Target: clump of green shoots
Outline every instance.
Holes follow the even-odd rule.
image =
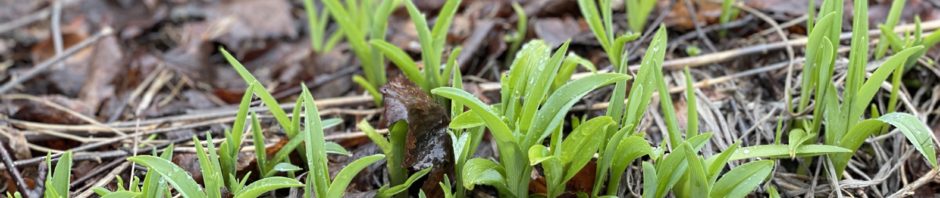
[[[220,163],[220,157],[212,141],[211,134],[207,134],[206,147],[195,136],[192,141],[196,142],[196,152],[199,162],[205,188],[199,186],[194,179],[181,168],[165,158],[147,155],[131,157],[128,160],[142,165],[148,168],[148,171],[157,173],[184,197],[196,198],[205,197],[213,197],[218,198],[222,197],[222,189],[225,185]],[[299,187],[303,184],[291,178],[281,177],[271,177],[261,179],[246,185],[247,177],[239,181],[233,180],[236,183],[225,188],[237,198],[246,197],[256,197],[267,192],[282,188]],[[141,193],[140,196],[146,196]]]
[[[360,76],[354,76],[353,80],[365,89],[372,95],[376,104],[381,106],[381,94],[378,93],[377,88],[385,84],[387,80],[384,64],[384,59],[378,51],[369,46],[369,40],[384,40],[386,32],[388,19],[391,13],[398,5],[401,0],[383,0],[377,4],[371,1],[355,0],[345,1],[346,5],[341,4],[339,0],[322,0],[326,10],[332,17],[339,26],[341,34],[345,35],[345,39],[349,44],[360,63],[365,74],[364,78]],[[310,11],[314,9],[308,9],[308,16]]]
[[[143,197],[147,198],[152,197],[166,197],[163,195],[168,194],[167,181],[159,174],[155,171],[148,171],[144,177],[143,183],[141,185],[139,178],[135,176],[130,178],[130,180],[126,184],[120,176],[116,176],[117,182],[117,189],[114,191],[110,191],[104,188],[100,187],[93,189],[98,196],[105,197]],[[163,159],[168,161],[172,160],[174,145],[169,145],[158,155],[155,149],[151,156],[158,156]]]
[[[867,137],[880,131],[888,124],[895,126],[913,144],[915,149],[921,152],[931,166],[936,166],[935,146],[930,131],[925,124],[913,115],[902,113],[890,113],[879,116],[878,110],[872,106],[871,110],[873,119],[865,119],[864,114],[878,90],[890,75],[894,75],[891,93],[892,100],[889,104],[889,112],[894,112],[898,89],[904,65],[913,57],[925,50],[922,45],[893,48],[902,49],[886,59],[866,80],[868,62],[868,6],[866,1],[855,1],[854,6],[852,40],[849,55],[849,66],[844,89],[841,98],[837,93],[834,83],[828,80],[833,76],[833,68],[841,27],[842,0],[828,0],[824,2],[815,26],[810,33],[800,99],[795,111],[799,112],[807,108],[811,96],[815,102],[812,119],[797,120],[797,127],[790,131],[790,157],[794,156],[801,144],[815,141],[824,130],[823,142],[828,145],[839,146],[850,150],[852,152],[829,155],[836,177],[840,178],[852,155],[864,142]],[[885,34],[889,41],[892,34]]]
[[[335,32],[327,37],[326,34],[329,16],[329,9],[318,10],[313,0],[304,0],[304,6],[308,21],[308,29],[311,45],[314,52],[323,53],[331,50],[341,39],[343,34],[340,32]]]
[[[550,83],[554,80],[568,47],[568,43],[563,44],[552,56],[548,46],[543,42],[538,40],[527,43],[518,54],[508,73],[502,77],[501,103],[494,106],[487,105],[472,95],[458,88],[444,87],[433,89],[432,93],[461,103],[470,108],[452,122],[464,122],[466,126],[474,123],[485,126],[493,135],[499,148],[499,163],[487,159],[475,158],[468,160],[462,170],[463,185],[470,190],[476,185],[489,185],[499,190],[501,196],[512,197],[528,197],[528,185],[533,164],[526,152],[535,146],[540,146],[543,140],[551,134],[560,132],[564,116],[577,100],[592,90],[628,78],[621,74],[595,74],[567,83],[556,90],[550,90],[548,86],[537,86]],[[555,137],[554,141],[562,141]]]
[[[391,60],[401,70],[405,77],[417,85],[423,90],[429,93],[432,89],[445,86],[449,83],[448,77],[452,76],[456,66],[456,57],[460,52],[460,48],[453,49],[442,71],[441,65],[447,37],[448,30],[452,24],[452,20],[462,0],[448,0],[442,8],[433,27],[429,28],[427,21],[424,16],[411,1],[406,1],[405,5],[412,20],[415,25],[421,47],[421,55],[424,68],[422,72],[417,63],[401,49],[396,46],[382,40],[373,39],[370,42],[372,46]]]

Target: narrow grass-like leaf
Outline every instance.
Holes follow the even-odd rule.
[[[901,13],[905,6],[906,0],[893,0],[889,12],[883,25],[881,26],[890,31],[887,32],[893,32],[894,28],[900,20]],[[888,47],[887,42],[878,42],[875,53],[875,58],[878,59],[882,58],[886,53]],[[879,41],[885,41],[887,35],[883,34],[879,36]]]
[[[849,150],[853,153],[844,153],[834,154],[830,156],[836,173],[842,173],[848,164],[850,159],[854,153],[864,142],[871,134],[876,133],[882,129],[884,125],[884,122],[874,119],[870,119],[859,122],[846,132],[845,136],[838,142],[834,143]],[[840,179],[842,174],[837,174]]]
[[[371,46],[381,52],[387,57],[396,65],[409,80],[420,86],[425,84],[425,77],[421,73],[418,67],[416,62],[401,49],[392,44],[382,40],[372,40],[370,42]],[[425,86],[421,88],[427,89]]]
[[[687,108],[686,106],[687,116],[687,134],[699,134],[698,123],[698,112],[695,91],[693,84],[694,79],[693,78],[688,67],[686,67],[684,71],[685,76],[686,94]]]
[[[595,153],[600,146],[605,137],[602,133],[606,132],[605,128],[616,125],[612,118],[605,116],[600,116],[592,119],[577,127],[563,142],[561,148],[561,161],[565,164],[566,170],[564,170],[565,174],[562,182],[568,181],[576,175],[593,157]]]
[[[433,52],[436,51],[433,40],[434,39],[432,34],[428,27],[425,17],[411,1],[404,1],[409,15],[414,23],[422,51],[422,59],[425,65],[424,77],[429,87],[438,87],[435,85],[439,80],[436,68],[440,66],[439,53],[435,55]]]
[[[625,138],[624,138],[619,142],[611,142],[617,144],[616,154],[613,155],[612,164],[610,171],[610,179],[608,183],[608,188],[607,195],[614,194],[617,188],[612,187],[620,184],[623,171],[625,172],[629,164],[640,157],[647,155],[653,150],[646,140],[639,136],[630,136]]]
[[[265,170],[264,165],[268,163],[267,158],[264,135],[262,131],[261,126],[256,114],[253,111],[251,116],[252,124],[251,126],[252,130],[252,134],[255,151],[256,163],[258,167],[260,175],[266,175],[267,170]]]
[[[463,184],[466,189],[473,190],[475,185],[480,185],[480,184],[493,186],[499,189],[506,189],[505,183],[503,183],[503,177],[498,165],[493,161],[481,158],[473,158],[466,163],[462,172]]]
[[[512,134],[512,130],[504,123],[490,107],[471,94],[463,90],[449,87],[441,87],[432,90],[432,93],[449,99],[459,101],[468,107],[482,119],[485,121],[487,127],[498,141],[508,143],[515,142],[515,139]]]
[[[628,76],[620,74],[593,74],[593,75],[570,82],[556,90],[552,95],[548,97],[544,105],[539,109],[538,114],[523,142],[522,145],[533,145],[543,140],[552,131],[560,126],[569,109],[582,97],[592,90],[620,81],[628,79]]]
[[[525,92],[523,104],[517,128],[528,129],[532,123],[537,110],[549,93],[550,86],[533,86],[526,89]],[[547,63],[535,65],[530,73],[534,74],[535,78],[529,78],[527,84],[532,85],[547,85],[553,81],[562,62],[570,42],[566,41],[550,58]]]
[[[573,53],[569,53],[565,58],[560,69],[559,68],[558,74],[554,80],[552,84],[552,91],[563,85],[569,80],[579,65],[592,72],[596,72],[597,70],[595,65],[589,61]]]
[[[869,103],[861,101],[870,101],[869,97],[851,97],[858,95],[865,95],[860,92],[866,92],[870,89],[862,88],[865,75],[865,70],[868,63],[868,50],[869,46],[868,37],[868,1],[854,1],[851,48],[849,54],[849,66],[845,84],[844,95],[849,97],[844,97],[844,103],[850,105],[847,111],[848,116],[845,122],[847,126],[852,126],[859,121],[861,115],[864,111],[864,107]],[[863,107],[861,109],[857,108],[860,103]],[[876,82],[880,85],[883,79]],[[893,71],[893,68],[888,72]],[[829,37],[834,39],[835,37]]]
[[[306,152],[307,164],[309,172],[307,177],[313,179],[308,179],[308,183],[306,187],[306,193],[312,195],[316,192],[317,197],[322,197],[327,196],[327,191],[330,184],[326,154],[324,136],[321,122],[317,108],[313,98],[306,86],[302,84],[302,92],[301,96],[304,101],[305,116],[304,139]],[[309,184],[312,180],[313,185]]]
[[[848,115],[850,120],[859,119],[859,118],[873,98],[875,94],[880,88],[880,86],[897,67],[901,67],[909,57],[923,48],[922,46],[917,46],[908,48],[888,58],[871,76],[868,80],[864,82],[864,85],[860,85],[856,95],[849,95],[845,98],[855,98],[855,100],[847,100],[845,104],[851,104],[851,108]],[[850,101],[854,101],[854,103],[849,103]],[[846,94],[850,94],[848,91]]]
[[[466,111],[458,115],[452,119],[449,125],[450,129],[467,129],[475,127],[482,126],[486,123],[479,116],[471,110],[472,111]]]
[[[364,120],[359,123],[356,126],[366,134],[369,139],[381,149],[383,153],[387,153],[391,152],[391,146],[387,139],[380,134],[369,124],[367,120]]]
[[[593,0],[577,0],[578,4],[582,14],[592,32],[599,42],[602,47],[605,51],[609,51],[612,45],[611,40],[608,35],[602,22],[601,16],[598,12],[597,3]]]
[[[385,158],[385,155],[379,154],[364,157],[356,160],[352,162],[342,169],[336,176],[329,187],[329,190],[325,197],[342,197],[352,179],[362,170],[374,163]]]
[[[688,143],[684,143],[681,148],[686,150],[686,158],[689,162],[689,166],[686,178],[691,191],[689,195],[701,195],[708,194],[711,188],[705,163],[703,159],[692,150],[692,146]]]
[[[403,183],[389,188],[381,189],[377,193],[379,197],[390,197],[398,194],[403,192],[413,185],[412,184],[426,175],[431,171],[431,168],[425,168],[413,174],[406,180]]]
[[[163,176],[182,196],[189,198],[202,198],[206,197],[202,189],[186,171],[167,160],[158,157],[150,156],[136,156],[134,157],[129,157],[128,160],[142,165],[148,168],[149,171],[154,171]]]
[[[69,192],[72,163],[72,152],[67,152],[61,156],[55,166],[55,170],[52,177],[54,188],[56,188],[56,192],[62,193],[64,195],[68,195]]]
[[[642,162],[643,178],[643,191],[642,196],[645,198],[653,198],[657,197],[656,194],[657,184],[659,183],[657,175],[657,171],[655,167],[652,163],[644,161]]]
[[[303,169],[293,164],[292,164],[284,162],[280,163],[278,163],[278,164],[274,166],[273,171],[284,172],[299,171]]]
[[[267,106],[272,114],[285,131],[292,131],[287,133],[289,134],[293,132],[290,124],[290,120],[287,116],[283,109],[280,108],[279,104],[273,96],[268,92],[267,92],[263,86],[255,86],[251,91],[261,99],[263,103]],[[220,47],[220,51],[228,62],[244,80],[248,85],[261,83],[236,59],[226,50]]]
[[[688,163],[687,156],[684,149],[675,149],[671,154],[666,155],[662,161],[657,162],[656,166],[657,174],[657,182],[655,190],[655,197],[664,197],[668,191],[674,187],[677,184],[684,174],[688,167]]]
[[[741,142],[737,142],[717,155],[713,156],[705,161],[707,168],[707,172],[709,181],[713,182],[717,180],[722,170],[726,165],[732,154],[734,154],[739,147]]]
[[[101,196],[101,198],[119,198],[138,197],[142,195],[142,193],[141,192],[121,191],[117,192],[110,193],[104,196]]]
[[[912,115],[903,113],[890,113],[877,118],[879,120],[892,125],[899,129],[902,133],[927,160],[931,167],[937,167],[937,161],[935,151],[936,146],[934,142],[931,130],[921,121]]]
[[[250,184],[241,190],[235,193],[234,198],[255,198],[267,192],[268,192],[283,188],[298,187],[303,186],[303,184],[291,178],[281,177],[270,177],[261,179]]]
[[[626,7],[628,14],[628,23],[632,31],[637,32],[642,32],[645,25],[648,17],[650,13],[655,6],[657,1],[645,0],[626,0]]]
[[[164,194],[166,187],[166,183],[164,179],[159,174],[154,171],[148,171],[145,175],[141,191],[145,198],[162,198]],[[171,144],[165,148],[159,157],[168,160],[172,160],[174,146],[175,145]]]
[[[192,141],[195,143],[196,153],[200,167],[200,171],[203,177],[203,182],[205,186],[205,190],[207,197],[214,198],[222,197],[220,192],[223,185],[223,174],[219,168],[218,161],[214,161],[209,155],[210,152],[214,152],[214,147],[212,141],[211,133],[207,133],[206,144],[213,147],[208,151],[201,145],[204,143],[194,136]]]
[[[451,25],[453,18],[457,11],[457,9],[461,3],[461,0],[447,0],[438,14],[434,25],[431,31],[431,35],[433,40],[433,50],[431,55],[435,57],[435,60],[431,60],[425,59],[424,61],[431,66],[427,68],[436,68],[440,65],[441,58],[449,29]],[[433,72],[438,72],[436,69]]]
[[[325,145],[325,151],[329,154],[333,154],[351,156],[352,154],[348,151],[341,145],[337,143],[333,142],[326,142]]]
[[[745,197],[752,191],[761,184],[763,180],[769,176],[772,171],[774,166],[774,162],[770,160],[762,160],[748,163],[733,169],[727,173],[720,179],[715,184],[710,194],[711,197]]]
[[[372,96],[373,100],[373,101],[377,106],[381,106],[383,98],[382,94],[378,91],[376,87],[374,86],[364,78],[363,77],[358,75],[354,75],[352,79],[354,83],[358,84],[361,87],[366,90],[367,93]]]
[[[730,160],[736,160],[752,158],[782,158],[789,157],[789,145],[758,145],[754,146],[739,148],[730,158]],[[805,157],[823,155],[837,153],[851,153],[851,150],[839,146],[823,145],[812,144],[808,145],[804,145],[797,148],[795,153],[797,157]]]
[[[349,6],[350,9],[345,8],[338,0],[322,0],[324,6],[340,28],[351,47],[353,52],[360,61],[366,74],[366,78],[372,83],[373,87],[380,86],[385,84],[385,70],[381,66],[380,62],[376,62],[374,55],[366,39],[367,34],[363,31],[369,27],[362,27],[364,23],[360,21],[358,22],[353,20],[364,18],[356,15],[363,13],[355,10],[359,6]]]

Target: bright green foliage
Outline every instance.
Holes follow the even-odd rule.
[[[637,32],[642,32],[645,25],[648,17],[655,6],[657,1],[655,0],[625,0],[626,7],[628,16],[627,17],[628,22],[630,27],[632,31]],[[609,0],[601,0],[603,4],[609,2]]]
[[[226,140],[221,146],[221,161],[223,165],[222,170],[226,170],[226,164],[232,165],[236,164],[238,152],[240,149],[245,123],[247,119],[247,113],[252,96],[257,96],[273,115],[283,129],[290,141],[281,148],[276,154],[269,159],[266,155],[263,146],[265,140],[260,127],[260,122],[257,122],[253,113],[252,126],[253,140],[255,143],[255,154],[258,160],[259,171],[265,177],[272,176],[280,171],[272,170],[279,164],[284,163],[291,152],[298,151],[302,153],[306,152],[301,147],[305,137],[304,133],[297,133],[300,127],[301,109],[303,102],[303,98],[299,98],[293,109],[291,116],[288,117],[284,109],[280,108],[280,104],[256,79],[242,64],[224,49],[219,49],[227,60],[249,86],[239,106],[239,110],[236,116],[236,121],[231,132],[226,132]],[[335,119],[323,120],[322,128],[329,128],[340,124],[343,120]],[[347,152],[337,145],[328,147],[328,152],[336,154],[343,154]],[[235,176],[230,170],[228,176],[226,176],[227,180],[234,180]],[[234,182],[230,182],[228,187],[235,187]],[[336,145],[331,142],[326,145]]]
[[[320,53],[330,51],[341,38],[343,34],[340,32],[335,32],[331,35],[327,37],[326,32],[329,16],[329,9],[317,10],[314,0],[304,0],[304,9],[305,9],[308,22],[309,35],[313,51]],[[326,40],[324,44],[324,39]]]
[[[211,141],[211,135],[209,135],[205,144],[209,146],[204,148],[201,142],[195,138],[197,155],[203,177],[203,181],[205,188],[200,187],[192,177],[184,170],[167,159],[153,156],[137,156],[128,158],[128,160],[142,165],[148,168],[149,171],[154,172],[163,178],[184,197],[191,198],[214,197],[218,198],[224,196],[221,194],[223,185],[221,166],[219,162],[219,157],[216,153],[216,149]],[[283,188],[296,187],[302,186],[302,184],[291,178],[279,177],[271,177],[258,180],[246,186],[244,184],[244,180],[238,184],[237,189],[227,189],[236,197],[256,197],[263,193]],[[138,194],[147,197],[152,196],[152,194]],[[145,182],[145,190],[151,185]],[[115,192],[117,193],[127,193],[126,192]]]
[[[630,150],[646,150],[649,144],[639,144],[622,148],[620,144],[626,143],[627,137],[631,137],[635,130],[650,101],[658,79],[654,77],[660,72],[665,53],[666,34],[665,27],[661,26],[654,36],[641,62],[641,67],[632,86],[628,103],[623,103],[627,96],[627,81],[625,80],[616,83],[609,102],[606,115],[610,117],[619,125],[620,129],[615,132],[608,132],[609,140],[603,142],[599,154],[595,184],[591,194],[596,197],[601,194],[600,190],[604,181],[610,176],[607,185],[607,195],[614,195],[619,189],[620,175],[622,171],[630,161],[618,161],[615,165],[613,160],[621,149]],[[655,4],[655,1],[645,0],[626,0],[629,24],[634,33],[623,34],[615,38],[612,19],[611,2],[607,0],[579,0],[578,4],[582,14],[597,40],[608,55],[608,60],[614,67],[616,73],[626,74],[628,69],[626,61],[627,53],[624,47],[626,43],[635,39],[640,35],[634,32],[641,32],[649,12]]]
[[[467,107],[482,120],[493,135],[499,148],[500,164],[483,159],[471,159],[463,169],[463,185],[469,189],[474,185],[483,184],[497,187],[503,196],[518,197],[527,197],[529,180],[532,167],[525,151],[538,144],[552,133],[560,128],[567,112],[579,99],[592,90],[628,78],[621,74],[596,74],[570,82],[551,92],[548,86],[536,86],[548,84],[553,81],[564,57],[568,44],[564,44],[552,56],[546,44],[541,41],[531,41],[522,48],[507,74],[502,77],[501,103],[494,107],[487,105],[472,95],[460,89],[445,87],[434,89],[431,93],[459,102]]]
[[[884,42],[887,41],[889,36],[893,36],[895,27],[899,21],[906,2],[906,0],[893,0],[891,6],[891,7],[886,20],[885,23],[880,25],[880,29],[882,29],[882,33],[879,38],[875,53],[875,58],[879,59],[883,58],[886,53],[889,42]],[[897,50],[901,49],[895,48]]]
[[[528,151],[528,157],[531,165],[541,164],[543,168],[548,188],[548,193],[547,197],[557,197],[564,191],[566,182],[575,176],[592,158],[594,154],[600,146],[605,137],[602,133],[614,128],[616,123],[609,117],[604,116],[594,118],[580,125],[571,132],[567,138],[561,139],[560,129],[552,135],[551,148],[540,145],[533,145]]]
[[[837,178],[840,178],[852,155],[861,145],[868,136],[882,130],[885,122],[901,129],[910,142],[927,158],[931,166],[936,166],[936,161],[933,153],[934,141],[927,141],[929,136],[921,121],[911,115],[891,113],[887,120],[893,121],[864,120],[864,114],[883,83],[888,79],[889,75],[894,75],[888,111],[893,112],[897,101],[897,94],[903,69],[912,59],[920,56],[925,51],[917,36],[902,46],[890,26],[892,22],[890,18],[887,26],[881,26],[885,37],[897,52],[888,58],[866,79],[866,69],[869,63],[868,56],[868,6],[866,1],[855,1],[851,48],[849,54],[849,66],[842,97],[838,96],[834,83],[829,81],[834,73],[833,64],[836,55],[835,51],[838,45],[838,35],[841,28],[841,0],[830,0],[824,2],[819,19],[809,37],[800,101],[795,110],[799,112],[807,108],[811,94],[815,102],[812,119],[798,121],[800,127],[790,130],[790,146],[786,149],[789,156],[801,156],[801,153],[812,152],[819,154],[830,154]],[[821,131],[825,131],[823,139],[826,145],[836,146],[846,148],[849,152],[831,153],[837,149],[819,150],[807,150],[803,144],[816,141]],[[781,148],[773,148],[774,153],[778,155]],[[874,112],[871,116],[878,116],[879,112]]]
[[[789,145],[760,145],[741,148],[730,157],[731,160],[735,160],[753,158],[782,158],[805,157],[842,153],[851,153],[851,150],[839,146],[825,145],[812,144],[808,145],[802,145],[793,150]]]
[[[614,166],[612,159],[619,154],[620,144],[624,144],[625,139],[633,135],[652,99],[652,95],[659,85],[666,82],[660,80],[662,65],[665,56],[666,36],[665,28],[661,27],[656,33],[646,53],[642,59],[640,68],[632,85],[627,103],[623,103],[627,86],[624,82],[618,84],[610,101],[610,105],[607,110],[607,115],[614,117],[615,121],[619,121],[620,129],[606,142],[604,148],[599,153],[597,175],[595,183],[601,184],[610,174],[607,186],[607,195],[612,195],[619,190],[619,176],[623,171],[608,168]],[[645,149],[649,144],[643,144],[639,147],[635,144],[628,144],[630,149]],[[595,185],[592,194],[596,195],[600,194],[601,185]],[[628,164],[631,162],[615,162]],[[624,168],[627,164],[621,164]],[[671,135],[669,137],[679,137]],[[672,132],[679,133],[677,130]],[[668,100],[664,98],[660,100]]]
[[[715,182],[709,194],[710,197],[744,197],[754,190],[762,181],[770,176],[774,166],[774,162],[769,160],[764,160],[747,163],[735,168],[726,173],[716,182]]]
[[[56,198],[61,197],[69,197],[69,193],[72,162],[72,152],[65,152],[56,162],[55,166],[53,166],[51,156],[46,156],[46,164],[50,169],[46,176],[44,196]]]
[[[380,154],[363,157],[352,162],[338,173],[331,182],[328,170],[326,144],[322,128],[323,124],[320,118],[316,105],[312,96],[308,89],[302,85],[302,95],[305,117],[304,138],[308,171],[305,189],[305,197],[316,195],[316,197],[341,197],[345,192],[349,184],[355,175],[368,166],[376,162],[385,158],[385,156]]]
[[[452,141],[452,147],[454,151],[454,166],[455,173],[454,178],[457,185],[453,185],[454,188],[453,193],[450,187],[449,181],[445,180],[445,184],[441,184],[448,197],[454,197],[461,198],[466,197],[466,189],[463,184],[464,180],[464,168],[470,159],[476,152],[482,139],[485,128],[483,120],[478,116],[470,111],[464,112],[465,107],[463,103],[458,100],[451,100],[451,122],[448,130]],[[452,87],[458,89],[463,89],[462,78],[460,70],[455,70],[452,77]]]
[[[383,0],[379,3],[363,0],[353,0],[345,1],[345,6],[338,0],[322,0],[327,12],[331,15],[341,31],[356,57],[358,58],[365,74],[365,79],[369,84],[365,84],[360,80],[354,81],[369,91],[377,103],[381,101],[381,96],[372,91],[386,83],[387,79],[382,55],[369,46],[369,40],[384,40],[386,32],[388,19],[391,13],[398,5],[401,0]],[[308,8],[308,16],[311,9]]]
[[[125,185],[120,176],[116,176],[118,181],[117,184],[118,188],[116,191],[112,192],[104,188],[100,187],[93,189],[100,197],[131,197],[154,198],[162,198],[168,190],[166,181],[164,180],[162,176],[155,171],[148,171],[145,176],[142,186],[139,185],[138,178],[134,177]],[[170,145],[164,149],[160,155],[160,158],[170,161],[172,159],[174,145]],[[156,151],[152,154],[156,157]],[[132,196],[127,196],[132,194]]]
[[[405,4],[412,21],[415,25],[422,51],[421,55],[424,68],[422,72],[416,62],[401,49],[389,43],[382,40],[370,40],[372,46],[391,60],[402,72],[406,77],[427,92],[435,88],[445,86],[450,82],[449,78],[455,69],[456,65],[455,58],[460,54],[460,48],[454,49],[450,55],[443,70],[441,69],[446,41],[448,31],[461,0],[448,0],[441,9],[434,26],[429,28],[426,18],[411,1],[406,1]]]

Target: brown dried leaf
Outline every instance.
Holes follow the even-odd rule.
[[[586,32],[586,30],[582,29],[578,22],[574,18],[568,17],[561,17],[559,18],[551,18],[539,19],[534,21],[534,31],[539,38],[544,40],[553,47],[557,47],[566,41],[582,33]]]
[[[402,165],[411,172],[415,172],[425,168],[432,167],[432,171],[427,176],[422,188],[429,197],[443,197],[442,192],[438,185],[444,178],[444,174],[453,175],[453,155],[451,145],[451,140],[446,130],[449,120],[446,110],[419,88],[403,78],[399,77],[392,80],[380,90],[384,94],[385,113],[385,123],[394,123],[400,121],[406,121],[409,127],[409,131],[406,138],[404,159]]]

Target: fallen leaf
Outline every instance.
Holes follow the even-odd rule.
[[[402,166],[413,173],[423,169],[431,167],[432,171],[427,175],[422,188],[429,197],[442,197],[443,193],[438,185],[443,180],[445,175],[453,175],[453,156],[450,137],[447,133],[447,127],[449,120],[446,110],[423,91],[402,77],[394,78],[394,79],[380,89],[384,96],[385,112],[385,122],[390,124],[400,121],[406,121],[409,127],[405,143],[405,154]]]
[[[574,18],[568,17],[560,17],[558,18],[547,18],[535,20],[533,25],[535,33],[539,38],[544,40],[553,47],[556,47],[562,44],[566,41],[576,36],[585,32]]]

